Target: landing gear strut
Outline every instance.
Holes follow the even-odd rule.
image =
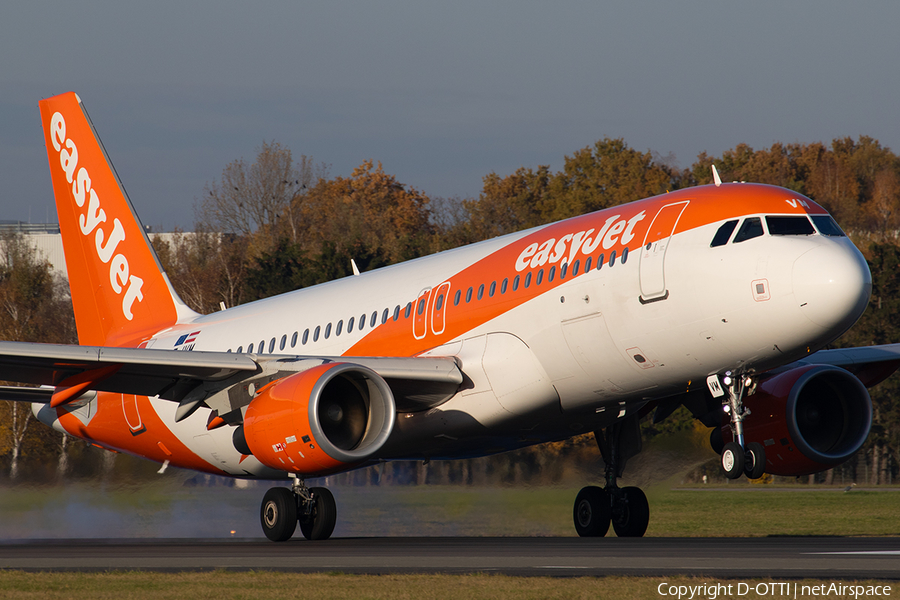
[[[645,494],[637,487],[618,488],[616,479],[622,475],[627,460],[641,451],[641,441],[638,421],[636,416],[593,433],[605,464],[606,487],[589,486],[582,489],[576,497],[573,513],[573,518],[577,534],[582,537],[605,537],[611,523],[618,537],[643,537],[649,522],[649,506]]]
[[[294,533],[298,524],[304,537],[309,540],[324,540],[330,537],[334,529],[336,521],[336,507],[333,495],[327,488],[319,487],[307,488],[303,480],[295,477],[291,489],[280,487],[272,488],[267,491],[261,504],[260,517],[262,528],[267,538],[272,541],[279,542],[289,540]]]
[[[751,413],[743,404],[743,398],[746,391],[753,383],[750,376],[734,375],[729,371],[722,380],[727,392],[723,398],[723,409],[730,417],[730,425],[734,440],[724,445],[721,455],[721,463],[725,476],[730,479],[737,479],[743,474],[752,479],[756,479],[764,475],[766,463],[764,446],[757,442],[745,443],[744,436],[743,419]]]

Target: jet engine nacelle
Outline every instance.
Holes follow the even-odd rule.
[[[759,442],[765,447],[766,473],[790,476],[806,475],[829,469],[847,460],[863,445],[871,427],[872,403],[866,388],[859,379],[849,372],[838,367],[825,365],[808,365],[795,368],[762,381],[754,394],[745,397],[744,404],[752,413],[743,421],[745,442]],[[730,427],[722,427],[724,442],[732,441]]]
[[[396,419],[396,410],[392,393],[385,380],[369,368],[349,363],[328,363],[278,380],[261,389],[247,407],[243,424],[236,432],[235,444],[240,450],[243,445],[264,465],[276,469],[309,476],[326,474],[350,465],[363,463],[377,452],[389,437]]]

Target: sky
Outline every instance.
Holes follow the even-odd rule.
[[[229,162],[242,158],[252,161],[262,141],[273,141],[330,166],[331,176],[347,176],[365,160],[378,161],[402,183],[437,197],[476,197],[488,172],[504,176],[523,166],[562,169],[564,157],[605,137],[622,137],[631,148],[673,157],[679,167],[689,166],[701,151],[716,156],[742,142],[763,149],[776,142],[805,143],[866,134],[900,152],[900,4],[894,0],[855,3],[817,0],[735,2],[686,0],[675,2],[519,1],[235,2],[205,0],[190,2],[7,2],[0,11],[0,220],[57,221],[37,101],[70,90],[78,92],[144,224],[157,230],[192,229],[198,199]]]

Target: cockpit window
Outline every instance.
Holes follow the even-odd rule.
[[[766,222],[770,235],[811,235],[816,232],[806,216],[766,216]]]
[[[710,247],[718,247],[727,244],[739,220],[731,220],[723,224],[716,233],[711,243]]]
[[[733,243],[738,243],[757,237],[762,236],[764,232],[762,226],[760,217],[752,217],[744,220],[740,228],[734,238]]]
[[[813,222],[821,235],[836,237],[845,237],[844,233],[830,215],[823,215],[821,216],[812,216]]]

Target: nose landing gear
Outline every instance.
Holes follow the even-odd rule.
[[[264,496],[260,510],[260,519],[263,531],[269,540],[277,542],[286,541],[292,537],[298,524],[304,537],[309,540],[324,540],[330,538],[336,523],[336,506],[333,495],[327,488],[319,487],[307,488],[303,480],[295,477],[291,489],[279,487],[269,489]]]
[[[733,441],[724,445],[721,455],[721,466],[726,477],[730,479],[738,479],[742,474],[751,479],[757,479],[764,474],[766,465],[765,452],[763,445],[757,442],[745,443],[744,436],[743,419],[750,414],[750,410],[744,406],[743,398],[747,389],[754,385],[750,376],[733,375],[729,370],[721,380],[727,391],[723,398],[723,409],[730,417],[730,426],[733,436]]]

